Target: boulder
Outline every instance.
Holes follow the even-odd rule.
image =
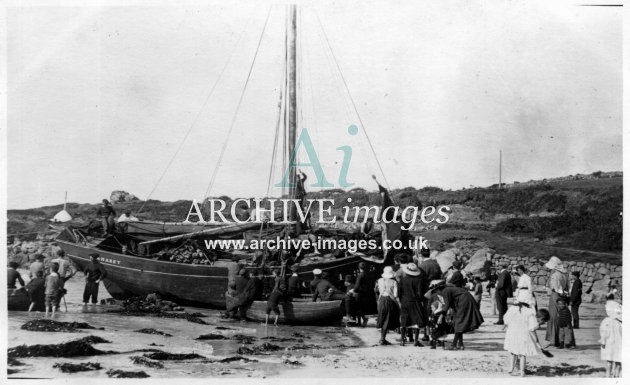
[[[466,273],[470,273],[475,276],[479,276],[483,279],[490,276],[490,270],[492,266],[492,262],[488,261],[486,257],[487,254],[490,253],[489,249],[481,249],[473,254],[468,263],[463,270]]]
[[[598,273],[602,274],[603,275],[608,275],[610,274],[610,270],[609,269],[605,267],[602,267],[598,269]]]
[[[116,190],[118,191],[113,191],[110,196],[110,201],[113,203],[129,202],[133,201],[137,201],[140,199],[136,197],[136,196],[125,191],[120,191]]]
[[[456,254],[451,250],[447,250],[438,254],[435,259],[438,263],[439,264],[442,271],[445,272],[451,267],[453,263],[456,259]]]

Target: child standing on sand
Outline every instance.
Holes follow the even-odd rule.
[[[519,290],[517,296],[515,303],[505,314],[504,319],[507,328],[504,343],[504,349],[510,352],[511,357],[509,374],[517,375],[516,367],[517,363],[520,359],[520,376],[525,376],[526,357],[537,355],[537,348],[542,350],[535,331],[541,323],[547,322],[543,313],[537,314],[535,310],[529,306],[531,295],[528,290]],[[547,312],[547,319],[549,317]]]
[[[606,373],[606,377],[620,377],[621,372],[622,338],[622,307],[618,302],[609,299],[606,304],[606,310],[607,316],[602,322],[600,326],[601,359],[607,362]]]

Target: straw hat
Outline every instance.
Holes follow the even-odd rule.
[[[544,265],[547,269],[552,270],[556,270],[562,273],[565,273],[566,271],[561,261],[558,257],[554,256],[552,256],[548,262]]]
[[[406,275],[415,276],[416,276],[420,275],[420,271],[416,264],[414,263],[409,263],[406,265],[402,265],[402,269]]]
[[[395,275],[392,267],[390,266],[386,266],[383,271],[383,273],[381,276],[381,277],[386,278],[394,278]]]

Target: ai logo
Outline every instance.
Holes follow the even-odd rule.
[[[307,129],[305,127],[301,132],[290,160],[281,182],[275,184],[275,187],[295,187],[295,184],[290,181],[290,171],[292,167],[297,167],[304,168],[309,167],[313,169],[316,179],[315,183],[310,185],[312,187],[329,188],[336,187],[327,180]],[[352,148],[347,145],[335,148],[343,153],[343,158],[338,179],[338,187],[347,188],[355,184],[347,182],[347,176],[352,156]],[[308,157],[308,163],[296,163],[296,157],[302,145]],[[350,125],[347,131],[352,137],[358,133],[358,129],[356,125]]]

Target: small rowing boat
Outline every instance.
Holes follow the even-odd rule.
[[[279,304],[280,314],[278,318],[279,323],[289,324],[293,325],[298,324],[316,325],[327,324],[340,320],[343,316],[342,300],[314,302],[309,298],[296,298],[291,301],[281,302]],[[247,310],[246,315],[247,319],[253,321],[264,322],[266,317],[267,301],[254,301]],[[226,304],[228,308],[237,299],[226,293]]]

